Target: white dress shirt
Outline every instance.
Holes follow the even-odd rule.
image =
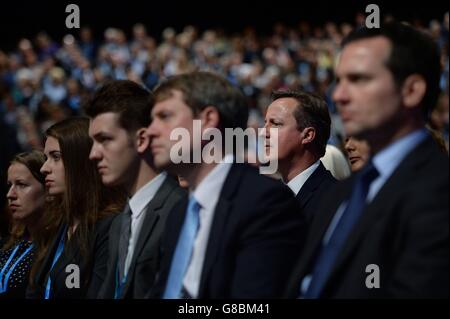
[[[199,229],[195,240],[191,259],[186,272],[183,282],[184,287],[191,297],[197,298],[206,251],[212,223],[214,216],[216,206],[224,183],[232,165],[233,159],[233,155],[226,155],[222,161],[204,178],[191,195],[197,200],[201,207],[199,214],[200,220]]]
[[[320,160],[317,160],[316,162],[306,169],[299,174],[286,184],[293,191],[295,196],[298,194],[305,183],[308,179],[314,172],[320,164]]]
[[[133,256],[134,250],[138,240],[141,228],[145,218],[146,214],[146,210],[148,205],[155,195],[164,181],[168,173],[163,172],[154,178],[138,190],[131,198],[128,203],[130,207],[131,213],[131,231],[128,246],[127,255],[125,263],[124,273],[125,277],[128,272]]]

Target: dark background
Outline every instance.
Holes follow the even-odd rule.
[[[68,4],[74,3],[80,6],[81,26],[92,26],[96,37],[100,40],[106,27],[115,27],[122,28],[129,34],[133,23],[142,22],[147,26],[149,34],[157,38],[165,27],[172,26],[179,32],[183,26],[190,24],[197,26],[201,29],[210,28],[221,28],[227,32],[241,31],[245,26],[254,26],[260,34],[270,32],[274,23],[281,22],[289,26],[296,26],[301,21],[307,21],[315,25],[320,25],[327,21],[342,22],[354,22],[356,12],[364,12],[367,4],[374,3],[379,4],[382,17],[390,13],[399,19],[411,21],[418,19],[425,23],[434,18],[441,20],[443,15],[448,9],[446,2],[434,0],[414,1],[397,0],[393,1],[359,0],[329,1],[321,0],[303,1],[289,0],[224,0],[220,1],[190,0],[160,0],[133,0],[111,1],[99,0],[63,1],[47,0],[41,1],[5,0],[0,5],[0,49],[9,50],[14,48],[20,38],[25,37],[32,38],[41,30],[47,31],[56,41],[60,41],[62,36],[70,32],[77,33],[76,29],[66,29],[65,20],[68,14],[64,11]]]

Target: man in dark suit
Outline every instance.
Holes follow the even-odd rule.
[[[349,179],[333,188],[321,207],[309,233],[306,246],[291,279],[286,294],[290,297],[321,298],[419,298],[448,297],[449,288],[449,206],[448,197],[449,183],[448,156],[441,151],[424,127],[425,120],[438,99],[440,67],[438,50],[432,39],[409,26],[397,23],[389,23],[378,29],[361,28],[350,34],[343,42],[343,48],[336,68],[337,82],[333,95],[342,118],[346,135],[367,140],[371,150],[371,156],[365,166]]]
[[[326,102],[320,97],[314,94],[300,91],[277,91],[272,94],[273,101],[268,107],[265,119],[266,136],[266,145],[271,145],[271,128],[277,128],[277,148],[273,155],[277,157],[279,171],[283,180],[293,192],[299,202],[303,212],[306,216],[308,223],[312,221],[321,198],[336,181],[329,171],[325,168],[320,159],[325,153],[326,145],[330,135],[331,120]]]
[[[156,101],[152,113],[152,122],[148,129],[155,166],[183,176],[189,183],[190,197],[178,205],[169,216],[163,242],[164,256],[157,287],[149,293],[149,297],[176,298],[279,298],[295,261],[293,256],[301,249],[305,223],[292,193],[285,185],[268,177],[260,175],[257,168],[244,164],[233,163],[235,156],[229,152],[222,156],[223,146],[230,142],[219,138],[227,128],[246,128],[248,112],[243,95],[225,79],[215,74],[204,72],[195,72],[174,77],[161,84],[154,92]],[[183,137],[176,143],[176,135]],[[215,148],[214,155],[207,151]]]
[[[129,198],[126,208],[112,223],[110,231],[108,268],[105,281],[98,293],[98,298],[143,298],[153,284],[160,265],[160,241],[168,213],[172,208],[185,194],[176,181],[164,172],[161,173],[154,168],[146,129],[149,124],[152,101],[151,93],[132,81],[112,81],[98,90],[86,108],[86,112],[91,118],[89,132],[94,141],[89,158],[96,161],[104,184],[110,186],[120,186],[124,188]]]

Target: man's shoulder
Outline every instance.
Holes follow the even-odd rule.
[[[261,173],[258,167],[243,163],[244,164],[234,163],[232,169],[233,170],[240,170],[242,175],[242,181],[245,185],[247,183],[257,184],[259,187],[256,188],[264,187],[287,188],[282,181],[276,178]]]
[[[233,164],[233,168],[230,172],[233,178],[239,178],[239,182],[235,183],[237,191],[237,197],[243,197],[247,202],[256,201],[264,201],[272,199],[287,200],[295,197],[292,192],[282,181],[260,173],[259,168],[246,164]],[[227,184],[231,186],[231,183]]]

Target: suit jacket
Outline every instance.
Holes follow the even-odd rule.
[[[146,211],[143,224],[137,241],[128,273],[127,280],[124,285],[120,298],[143,298],[153,285],[155,277],[159,269],[160,263],[160,253],[161,237],[166,221],[168,214],[173,207],[182,197],[186,196],[186,191],[182,189],[172,177],[168,176],[164,181],[149,204]],[[99,298],[106,299],[114,298],[116,285],[117,266],[118,256],[118,249],[122,220],[124,217],[123,213],[116,217],[112,224],[110,232],[108,269],[104,283],[98,295]]]
[[[321,298],[406,298],[429,297],[448,297],[449,290],[449,205],[448,198],[449,182],[448,155],[443,153],[431,138],[427,138],[408,154],[385,183],[374,198],[367,206],[344,245],[326,282],[321,293]],[[335,186],[321,206],[310,230],[306,246],[300,258],[286,291],[286,297],[298,297],[300,284],[306,275],[311,274],[324,234],[340,204],[350,196],[355,178],[351,178]],[[367,289],[366,278],[370,282],[377,273],[365,267],[373,263],[379,268],[380,288]]]
[[[200,281],[198,298],[279,298],[295,260],[293,256],[302,248],[305,225],[304,218],[292,193],[288,187],[276,180],[260,175],[258,169],[244,164],[233,164],[227,176],[220,194],[212,223]],[[148,297],[161,297],[164,291],[172,259],[184,220],[188,202],[187,198],[176,206],[169,216],[163,242],[164,256],[157,284]]]
[[[327,169],[324,166],[321,161],[316,170],[311,175],[304,184],[296,196],[296,200],[297,199],[309,225],[312,221],[314,216],[317,212],[318,207],[321,201],[322,197],[327,195],[330,187],[334,185],[337,181]]]
[[[58,235],[50,246],[46,256],[40,269],[36,274],[33,285],[28,287],[27,292],[27,298],[38,299],[43,299],[45,295],[45,290],[48,277],[50,276],[52,285],[51,295],[51,299],[71,299],[96,298],[98,292],[103,282],[105,277],[108,258],[108,237],[109,231],[112,221],[115,216],[109,216],[96,222],[89,236],[88,258],[82,257],[79,247],[69,246],[66,242],[64,250],[60,256],[54,267],[50,270],[61,236],[66,236],[66,225],[61,225],[58,231]],[[80,288],[73,288],[71,289],[66,286],[66,280],[74,271],[66,272],[66,267],[71,264],[78,265],[80,272]]]

